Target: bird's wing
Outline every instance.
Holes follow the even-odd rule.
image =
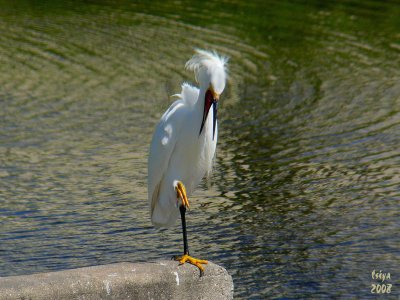
[[[192,87],[185,83],[182,87],[182,93],[179,95],[175,95],[180,98],[174,102],[164,114],[161,119],[155,130],[151,144],[148,162],[148,195],[151,213],[153,212],[159,192],[160,186],[168,167],[170,159],[174,150],[176,144],[182,127],[184,124],[185,115],[189,110],[194,97],[197,100],[199,92],[197,88]]]

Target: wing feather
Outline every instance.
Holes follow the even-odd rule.
[[[150,152],[148,160],[148,198],[150,206],[150,213],[152,214],[156,205],[162,180],[163,180],[169,164],[170,160],[178,139],[187,111],[192,104],[194,97],[197,101],[199,90],[187,84],[182,84],[182,93],[178,95],[179,99],[175,101],[163,115],[155,130],[150,148]]]

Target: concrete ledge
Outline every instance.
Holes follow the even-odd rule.
[[[206,267],[204,276],[200,278],[198,268],[188,264],[180,266],[174,261],[159,261],[152,263],[128,263],[128,262],[53,272],[19,276],[0,277],[0,300],[22,299],[26,300],[47,299],[149,299],[233,299],[233,283],[232,278],[224,268],[210,262]]]

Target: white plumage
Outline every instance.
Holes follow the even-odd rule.
[[[178,181],[182,182],[186,188],[188,197],[192,193],[206,173],[211,170],[217,142],[217,124],[213,125],[215,110],[211,109],[206,113],[205,109],[206,93],[212,93],[218,98],[224,89],[226,78],[226,65],[227,59],[218,55],[214,52],[196,50],[196,54],[186,63],[186,68],[195,72],[196,78],[200,85],[200,89],[185,83],[182,86],[181,94],[176,95],[178,98],[163,115],[155,130],[151,144],[148,162],[148,193],[152,223],[156,226],[168,227],[174,224],[179,215],[179,206],[183,203],[178,198],[175,188]],[[207,117],[204,121],[204,126],[200,133],[203,117]]]

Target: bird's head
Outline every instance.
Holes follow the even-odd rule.
[[[186,68],[195,72],[196,79],[200,85],[200,90],[205,91],[203,119],[200,129],[200,135],[206,120],[209,111],[212,105],[213,107],[213,139],[215,134],[215,129],[217,114],[217,106],[220,95],[223,91],[226,83],[227,71],[226,67],[228,58],[218,55],[215,51],[211,52],[197,49],[195,54],[186,64]]]

